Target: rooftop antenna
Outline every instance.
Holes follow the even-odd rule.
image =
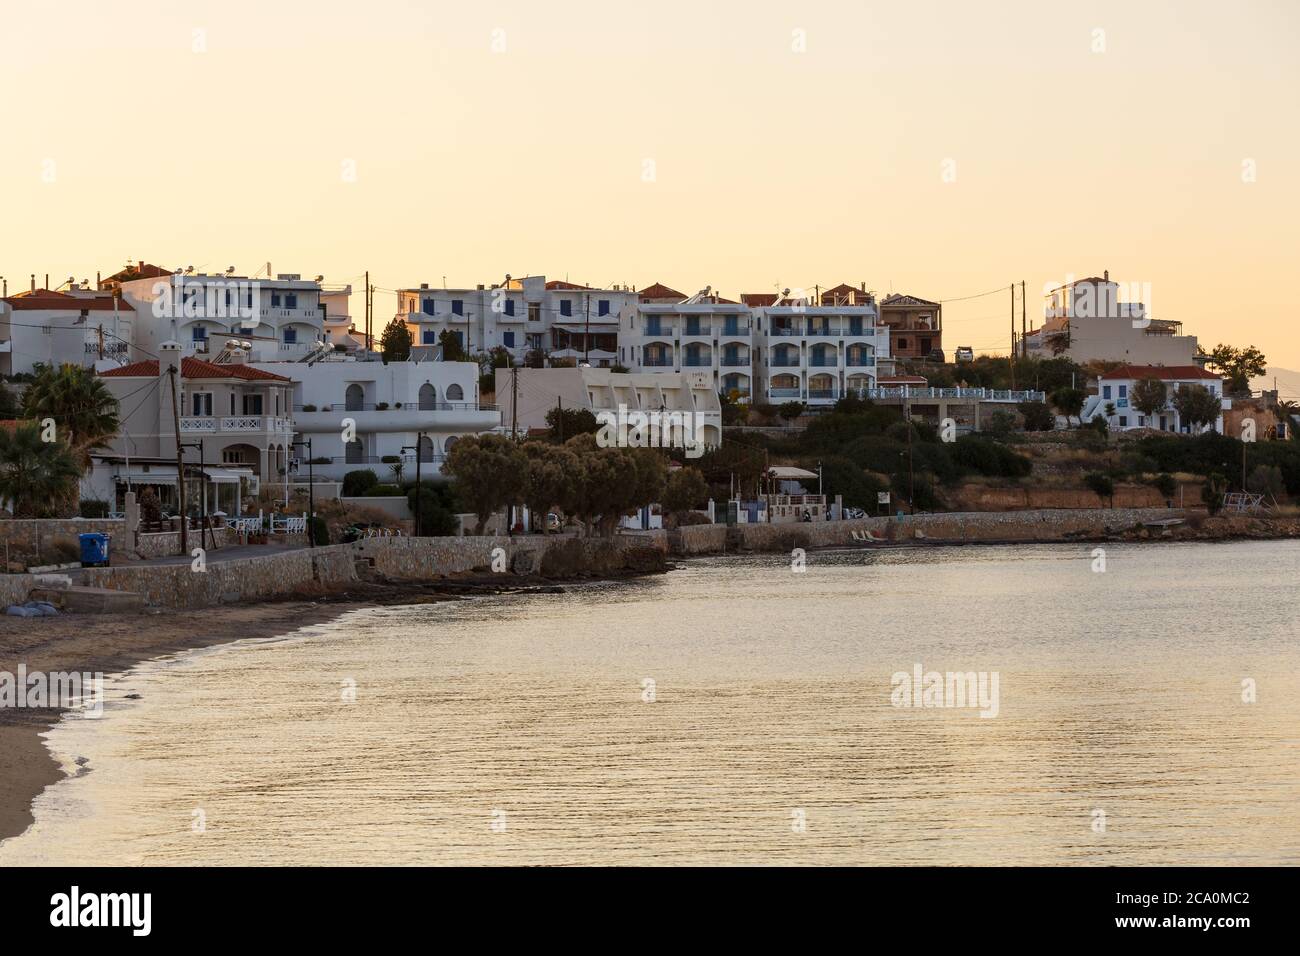
[[[226,268],[226,275],[229,276],[235,274],[235,266],[231,265]]]

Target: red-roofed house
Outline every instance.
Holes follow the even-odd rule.
[[[1100,376],[1097,381],[1097,393],[1089,397],[1083,410],[1082,419],[1104,418],[1110,427],[1119,429],[1148,428],[1192,434],[1195,429],[1182,421],[1173,403],[1174,394],[1183,387],[1201,386],[1217,397],[1223,410],[1232,409],[1231,400],[1223,397],[1223,382],[1220,377],[1195,365],[1170,366],[1150,365],[1124,365]],[[1133,406],[1134,387],[1144,379],[1154,379],[1163,383],[1166,391],[1165,405],[1149,415]],[[1224,419],[1221,414],[1213,425],[1214,430],[1222,432]],[[1107,414],[1112,405],[1114,414]]]
[[[35,288],[0,300],[0,374],[30,374],[38,364],[56,365],[71,364],[82,366],[108,365],[128,359],[135,312],[131,305],[113,293],[101,293],[74,285],[66,292]]]
[[[127,485],[154,484],[165,507],[176,505],[177,422],[182,444],[201,446],[186,449],[184,456],[198,502],[197,465],[201,458],[206,476],[207,512],[222,510],[228,515],[238,515],[242,498],[257,491],[260,480],[281,481],[291,459],[294,429],[292,409],[294,383],[289,377],[235,362],[222,365],[182,355],[182,346],[173,342],[160,345],[160,357],[101,372],[100,377],[118,399],[122,428],[105,453],[96,456],[91,475],[83,482],[83,496],[107,500],[117,512]]]

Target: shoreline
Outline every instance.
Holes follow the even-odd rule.
[[[390,605],[433,603],[506,593],[555,593],[566,586],[641,577],[674,569],[674,561],[782,552],[773,542],[762,548],[671,554],[665,569],[657,572],[624,570],[620,573],[581,573],[553,579],[534,574],[507,575],[460,571],[428,580],[394,579],[383,576],[323,592],[295,593],[195,610],[156,608],[139,615],[66,615],[36,619],[0,617],[0,671],[16,672],[21,662],[31,671],[121,674],[144,662],[171,654],[249,639],[280,637],[306,626],[336,620],[352,610]],[[32,823],[35,797],[65,776],[42,736],[62,718],[63,708],[0,708],[0,842],[23,833]],[[1089,533],[1039,540],[1021,538],[983,539],[906,538],[811,545],[808,550],[892,551],[972,545],[1000,546],[1112,542],[1135,543],[1177,542],[1222,543],[1255,540],[1283,540],[1296,538],[1294,524],[1290,529],[1227,528],[1176,534]]]

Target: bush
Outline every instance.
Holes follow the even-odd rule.
[[[1216,473],[1209,475],[1201,490],[1202,501],[1205,505],[1210,515],[1215,515],[1223,508],[1223,496],[1227,489],[1227,480],[1222,474]]]
[[[400,456],[396,455],[385,455],[381,457],[381,462],[385,464],[392,464],[400,462],[401,460]]]
[[[793,421],[802,415],[805,410],[805,405],[799,401],[789,401],[781,405],[778,410],[779,416],[787,421]]]
[[[322,515],[317,514],[310,517],[309,524],[312,539],[316,546],[324,546],[330,544],[330,538],[329,531],[326,520]]]
[[[358,497],[368,495],[370,490],[379,484],[379,478],[372,469],[357,469],[345,474],[342,485],[342,496],[347,497]]]
[[[1156,476],[1152,483],[1164,499],[1172,499],[1177,492],[1178,487],[1178,483],[1170,474],[1162,472]]]
[[[1051,431],[1055,429],[1056,421],[1055,416],[1049,406],[1042,402],[1022,402],[1018,404],[1018,409],[1024,421],[1024,431]]]
[[[1113,499],[1115,490],[1113,480],[1108,475],[1098,472],[1091,472],[1084,476],[1084,484],[1101,499],[1110,499],[1113,505]]]
[[[407,493],[407,500],[414,519],[417,509],[417,495],[419,500],[419,525],[414,532],[420,536],[454,536],[459,528],[458,518],[445,506],[443,499],[431,485],[423,484],[418,487],[412,486]]]
[[[1030,460],[993,440],[974,436],[963,436],[949,446],[951,458],[958,467],[970,470],[986,476],[1015,477],[1025,477],[1031,473],[1032,467]]]
[[[79,506],[79,513],[82,518],[107,518],[110,510],[108,502],[100,499],[81,499]]]
[[[911,498],[910,503],[912,511],[936,511],[943,510],[944,504],[929,477],[923,474],[915,474],[911,480]],[[905,471],[893,475],[891,479],[892,489],[896,497],[907,501],[909,492],[909,476]]]
[[[992,413],[988,422],[983,430],[992,440],[1003,441],[1015,430],[1017,420],[1013,413],[1003,410],[999,410]]]
[[[317,406],[314,404],[304,404],[301,410],[305,412],[313,412],[317,411]]]
[[[1276,466],[1260,464],[1252,471],[1247,480],[1247,490],[1254,494],[1260,494],[1276,498],[1283,493],[1284,485],[1281,469]]]
[[[887,486],[874,476],[867,474],[849,458],[842,456],[832,456],[822,460],[822,486],[828,501],[840,494],[845,507],[859,507],[869,511],[876,508],[878,492],[887,490]]]
[[[759,402],[750,406],[751,411],[763,424],[769,424],[774,421],[778,414],[777,409],[774,405],[764,402]]]

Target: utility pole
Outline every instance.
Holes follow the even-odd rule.
[[[1015,369],[1016,347],[1015,322],[1015,286],[1013,282],[1010,287],[1011,295],[1011,347],[1009,355],[1009,362],[1011,390],[1015,391]]]
[[[364,305],[365,309],[365,338],[367,351],[370,351],[372,346],[371,307],[371,288],[368,269],[365,273]]]
[[[583,360],[584,364],[589,364],[590,326],[590,298],[589,293],[584,293],[585,328],[584,329],[584,356]]]
[[[1023,358],[1027,358],[1027,342],[1026,295],[1025,280],[1021,281],[1021,302],[1022,306],[1021,313],[1021,354]]]
[[[178,484],[179,506],[181,522],[180,531],[181,555],[188,555],[187,536],[187,517],[185,505],[185,483],[183,459],[183,451],[180,440],[181,435],[180,431],[176,366],[170,366],[168,370],[170,379],[175,435]]]
[[[517,441],[517,409],[518,387],[517,374],[518,368],[514,365],[512,360],[512,374],[511,378],[512,398],[512,428],[511,435],[513,440]]]
[[[564,441],[562,398],[562,397],[557,395],[557,425],[559,441],[562,445]]]

